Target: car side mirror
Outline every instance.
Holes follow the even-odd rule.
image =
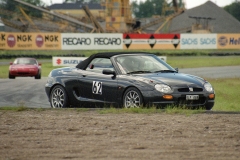
[[[174,69],[177,71],[178,74],[179,70],[178,68],[177,68]]]
[[[10,65],[14,64],[12,63],[14,62],[10,62]]]
[[[88,66],[90,67],[88,68],[93,69],[94,67],[94,65],[92,64]]]
[[[43,64],[40,63],[37,65],[41,66]]]
[[[101,72],[104,74],[109,75],[113,74],[111,75],[116,75],[115,71],[109,70],[110,69],[105,69]]]

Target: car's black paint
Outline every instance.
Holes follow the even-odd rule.
[[[209,94],[214,94],[214,91],[210,92],[206,91],[203,85],[208,81],[196,76],[180,73],[159,59],[156,60],[164,64],[165,64],[168,70],[163,72],[149,73],[124,74],[117,63],[117,57],[127,55],[143,56],[145,55],[156,56],[146,53],[129,53],[101,53],[93,55],[81,62],[75,67],[66,67],[52,70],[50,74],[45,89],[48,97],[50,100],[52,89],[58,85],[65,88],[69,103],[69,107],[87,107],[92,103],[91,107],[100,105],[111,104],[121,107],[123,107],[125,91],[132,87],[140,92],[144,106],[145,105],[151,105],[164,106],[173,104],[174,105],[181,105],[193,107],[197,107],[201,106],[211,110],[214,104],[214,98],[209,99]],[[108,67],[100,73],[93,72],[90,68],[91,62],[97,58],[106,58],[110,59],[115,71],[113,71]],[[155,87],[156,84],[165,84],[171,86],[172,92],[167,94],[172,95],[174,99],[168,100],[162,97],[166,94],[156,90]],[[195,101],[186,101],[186,94],[191,95],[199,94],[199,100]],[[192,92],[188,91],[190,87],[194,90]],[[95,63],[95,66],[99,65],[101,63]]]

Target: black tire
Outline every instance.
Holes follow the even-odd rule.
[[[131,88],[128,88],[125,92],[123,96],[123,107],[126,108],[138,108],[142,106],[143,106],[143,99],[141,94],[139,90],[133,87],[129,87]]]
[[[38,75],[35,76],[35,79],[41,79],[41,72],[39,72]]]
[[[58,85],[56,86],[52,89],[52,90],[50,94],[50,103],[52,108],[65,108],[69,107],[68,98],[67,94],[65,90],[62,86]]]
[[[15,76],[12,76],[9,72],[9,79],[15,79]]]

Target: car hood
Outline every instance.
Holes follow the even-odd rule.
[[[162,83],[166,84],[170,86],[197,86],[202,87],[203,85],[206,81],[203,79],[199,77],[192,75],[180,73],[153,73],[155,74],[137,75],[135,76],[140,76],[145,79],[148,79],[152,81],[152,83],[156,84],[158,83]]]
[[[9,67],[19,69],[17,68],[21,69],[19,68],[24,69],[29,69],[38,68],[38,66],[36,65],[12,65]]]

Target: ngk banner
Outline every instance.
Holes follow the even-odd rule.
[[[52,57],[52,62],[53,66],[75,66],[79,63],[87,58],[88,57]]]
[[[6,33],[2,32],[0,32],[0,50],[5,50],[6,48]]]
[[[60,39],[61,35],[60,33],[1,33],[0,49],[15,50],[60,50],[61,48],[61,42],[60,44],[61,37]]]
[[[78,34],[74,33],[62,33],[62,38],[61,42],[62,46],[62,50],[110,50],[123,49],[122,38],[122,34],[118,34],[108,33],[105,34],[101,33],[82,33]]]

